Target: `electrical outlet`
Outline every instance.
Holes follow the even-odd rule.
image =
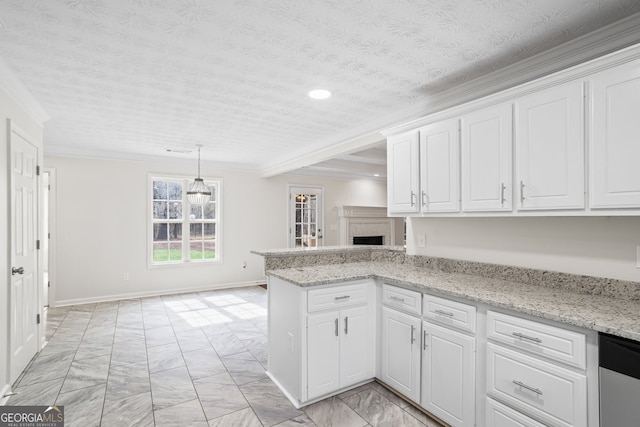
[[[289,332],[288,335],[288,348],[291,353],[293,353],[294,349],[294,339],[293,334]]]
[[[417,237],[417,246],[421,248],[427,247],[426,246],[426,235],[424,234],[418,234]]]
[[[247,264],[246,261],[243,261],[241,264],[241,269],[244,270],[247,268]]]
[[[640,246],[637,246],[636,251],[636,266],[639,270],[640,268]]]
[[[122,275],[122,280],[125,281],[129,281],[130,277],[128,272],[124,272]]]

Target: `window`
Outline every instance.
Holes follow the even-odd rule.
[[[205,205],[190,205],[187,199],[186,194],[192,182],[190,178],[170,177],[158,177],[154,176],[150,178],[151,208],[151,215],[150,262],[154,265],[216,261],[221,259],[219,235],[220,181],[204,179],[206,184],[212,193],[212,199]]]

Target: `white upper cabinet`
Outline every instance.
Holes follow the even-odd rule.
[[[423,213],[438,212],[456,212],[460,211],[459,168],[459,143],[458,118],[432,124],[419,129],[420,141],[420,198],[421,209]]]
[[[591,132],[590,171],[591,207],[595,209],[604,208],[640,208],[640,118],[638,114],[640,110],[640,60],[634,62],[595,74],[590,80],[592,113]]]
[[[513,182],[512,167],[512,103],[505,103],[466,114],[461,118],[461,196],[462,210],[466,212],[499,211],[512,211]]]
[[[421,209],[418,203],[419,183],[419,147],[418,130],[402,134],[389,137],[387,142],[388,186],[388,209],[389,213],[417,213]]]
[[[584,173],[584,106],[582,81],[575,81],[530,94],[515,101],[516,123],[516,206],[518,210],[573,209],[581,209],[585,208]]]

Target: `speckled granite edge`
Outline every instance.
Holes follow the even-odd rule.
[[[372,253],[382,252],[391,254],[394,253],[400,253],[404,254],[404,248],[400,246],[377,246],[359,245],[357,246],[335,246],[323,247],[316,249],[286,249],[259,251],[250,251],[254,254],[264,256],[265,260],[265,271],[313,266],[350,263],[371,261]]]
[[[371,260],[389,262],[408,265],[414,267],[426,268],[449,273],[457,273],[473,275],[489,278],[565,290],[584,294],[597,295],[636,301],[640,301],[640,282],[627,281],[614,279],[572,274],[527,268],[451,259],[401,254],[403,253],[378,252],[371,255]]]
[[[321,248],[317,250],[293,250],[289,249],[265,251],[252,251],[252,253],[265,256],[265,271],[316,266],[374,261],[388,262],[450,273],[460,273],[556,289],[560,289],[583,294],[598,295],[635,301],[640,301],[640,282],[627,281],[528,268],[452,259],[414,255],[407,255],[402,247],[374,246],[338,246]]]

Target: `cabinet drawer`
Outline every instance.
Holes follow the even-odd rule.
[[[515,346],[520,349],[572,365],[585,370],[586,364],[586,338],[585,334],[580,333],[500,313],[489,311],[487,315],[488,325],[488,338]]]
[[[397,308],[405,312],[412,314],[421,315],[421,298],[422,294],[419,292],[406,289],[390,285],[384,284],[383,287],[383,294],[382,301],[385,305]]]
[[[425,295],[423,302],[423,312],[425,317],[432,320],[446,325],[455,327],[472,332],[476,332],[476,307],[471,305],[461,303],[429,295]]]
[[[512,406],[531,416],[550,423],[555,426],[578,426],[582,427],[587,425],[587,381],[586,376],[524,354],[489,343],[487,347],[487,394]]]
[[[490,398],[487,398],[486,409],[486,425],[494,427],[545,427],[544,425],[510,408],[497,402]]]
[[[363,282],[347,285],[343,285],[336,287],[327,288],[308,291],[308,312],[312,312],[333,309],[367,303],[367,295],[369,283]]]

